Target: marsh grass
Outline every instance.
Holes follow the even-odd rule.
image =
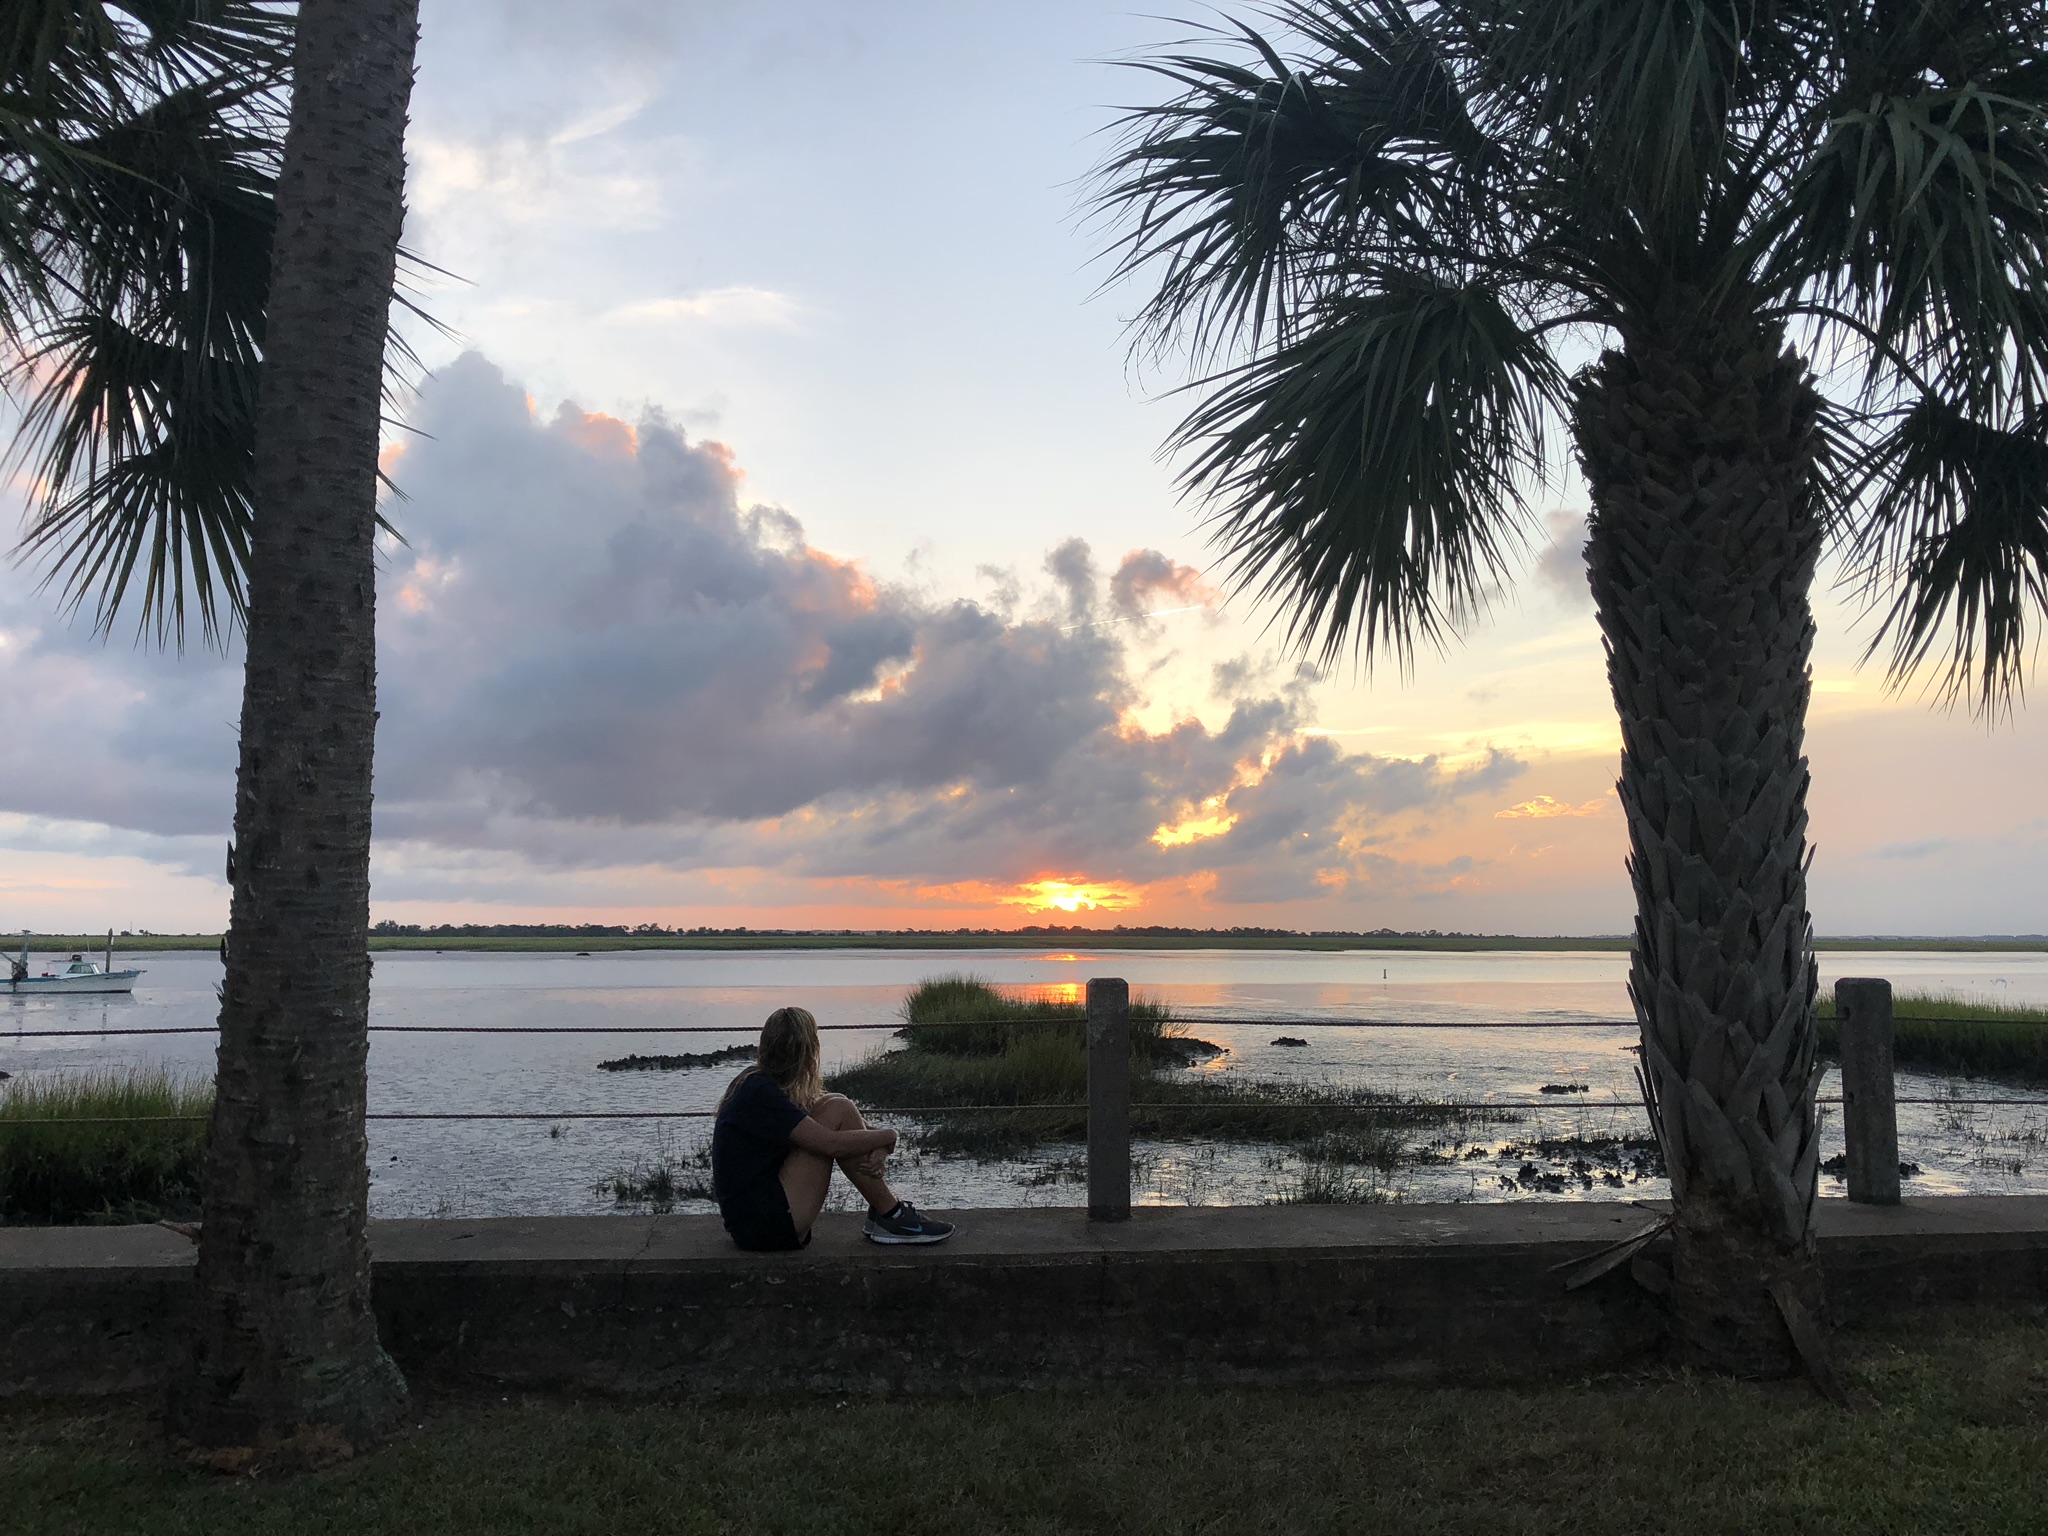
[[[592,1192],[601,1199],[609,1196],[617,1208],[668,1215],[679,1202],[714,1199],[710,1174],[710,1145],[708,1139],[684,1151],[667,1125],[657,1125],[651,1155],[635,1154],[630,1163],[622,1163],[597,1182]]]
[[[1905,994],[1895,995],[1895,1064],[1934,1072],[2000,1078],[2033,1083],[2048,1082],[2048,1009],[1964,999],[1953,994]],[[1831,996],[1820,999],[1821,1050],[1828,1056],[1839,1055],[1840,1039]]]
[[[74,1073],[12,1081],[0,1087],[0,1220],[10,1224],[79,1224],[137,1222],[197,1215],[200,1168],[213,1087],[160,1070],[126,1069]]]
[[[1969,1166],[2008,1177],[2020,1177],[2030,1172],[2048,1150],[2048,1117],[2036,1110],[2015,1124],[2008,1110],[1962,1101],[1967,1095],[1966,1085],[1951,1083],[1943,1088],[1939,1101],[1933,1107],[1933,1116],[1941,1137],[1952,1144],[1967,1150]],[[1840,1162],[1845,1173],[1845,1159],[1830,1159],[1830,1164]]]
[[[1043,998],[1019,998],[1000,992],[982,976],[962,974],[925,979],[908,994],[900,1012],[904,1022],[899,1034],[913,1048],[936,1055],[973,1057],[1006,1055],[1028,1039],[1059,1039],[1079,1050],[1084,1047],[1085,1007],[1081,1003]],[[1141,997],[1132,997],[1130,1015],[1133,1060],[1149,1063],[1168,1059],[1163,1041],[1184,1037],[1178,1027],[1166,1023],[1166,1005]]]
[[[1281,1205],[1384,1204],[1392,1198],[1384,1183],[1346,1164],[1304,1160],[1293,1180],[1275,1194],[1271,1203]]]
[[[1279,1184],[1270,1203],[1282,1205],[1382,1204],[1398,1198],[1386,1179],[1393,1167],[1383,1159],[1359,1156],[1360,1150],[1350,1139],[1341,1137],[1322,1137],[1276,1159],[1276,1165],[1287,1170],[1288,1176]]]
[[[1087,1070],[1082,1007],[1076,1003],[1008,998],[979,977],[946,977],[922,982],[905,1001],[904,1047],[873,1055],[830,1076],[827,1084],[865,1104],[922,1112],[916,1138],[924,1151],[992,1159],[1016,1155],[1046,1143],[1085,1139]],[[1410,1132],[1478,1122],[1484,1114],[1452,1110],[1422,1098],[1313,1084],[1261,1082],[1177,1071],[1191,1042],[1164,1021],[1165,1006],[1138,998],[1133,1005],[1132,1131],[1143,1138],[1343,1147],[1351,1164],[1389,1170],[1415,1160]],[[1012,1020],[1014,1028],[964,1021]]]

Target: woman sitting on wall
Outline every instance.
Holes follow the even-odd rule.
[[[806,1245],[824,1204],[835,1162],[870,1207],[863,1232],[869,1240],[886,1244],[930,1244],[951,1236],[953,1224],[921,1216],[909,1202],[898,1200],[882,1176],[887,1156],[898,1144],[894,1130],[868,1128],[851,1100],[822,1087],[820,1041],[814,1017],[802,1007],[784,1007],[769,1016],[761,1033],[756,1062],[736,1077],[719,1103],[712,1142],[713,1188],[726,1228],[740,1248],[759,1251],[795,1250]]]

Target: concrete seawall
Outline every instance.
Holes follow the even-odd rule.
[[[708,1395],[776,1390],[955,1390],[1074,1381],[1334,1382],[1379,1379],[1516,1379],[1654,1360],[1662,1345],[1661,1304],[1621,1270],[1570,1294],[1553,1268],[1639,1230],[1653,1213],[1623,1204],[1146,1209],[1127,1224],[1090,1226],[1076,1210],[964,1211],[960,1236],[938,1249],[881,1249],[860,1240],[857,1217],[827,1215],[807,1252],[768,1256],[737,1253],[711,1217],[379,1221],[372,1224],[377,1308],[386,1345],[413,1380],[658,1395]],[[165,1228],[0,1229],[0,1396],[87,1395],[150,1389],[164,1378],[190,1290],[193,1246]],[[1820,1245],[1836,1316],[1861,1321],[1947,1303],[2048,1303],[2048,1197],[1944,1197],[1882,1208],[1823,1202]]]

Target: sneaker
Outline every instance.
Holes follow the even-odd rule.
[[[870,1210],[863,1231],[868,1240],[883,1244],[931,1244],[945,1241],[955,1230],[954,1224],[921,1215],[908,1201],[900,1201],[892,1211],[881,1215]]]

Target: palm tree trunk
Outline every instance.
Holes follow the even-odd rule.
[[[382,1431],[405,1400],[405,1383],[379,1346],[370,1293],[365,1142],[368,880],[375,700],[374,546],[381,389],[403,200],[403,144],[417,27],[417,0],[305,0],[299,11],[290,124],[281,171],[253,486],[255,529],[249,569],[250,611],[216,1097],[207,1156],[192,1355],[171,1400],[173,1428],[203,1447],[246,1447],[276,1461],[341,1455]]]
[[[1811,1225],[1817,1185],[1815,969],[1806,891],[1807,762],[1802,752],[1813,628],[1809,595],[1822,531],[1811,491],[1818,400],[1802,365],[1772,328],[1741,326],[1673,343],[1678,326],[1631,337],[1581,376],[1575,430],[1594,505],[1588,561],[1624,743],[1618,789],[1629,827],[1638,912],[1630,986],[1641,1028],[1643,1085],[1669,1169],[1676,1215],[1672,1301],[1678,1333],[1691,1359],[1742,1375],[1785,1375],[1799,1366],[1790,1325],[1822,1317],[1823,1296]]]

